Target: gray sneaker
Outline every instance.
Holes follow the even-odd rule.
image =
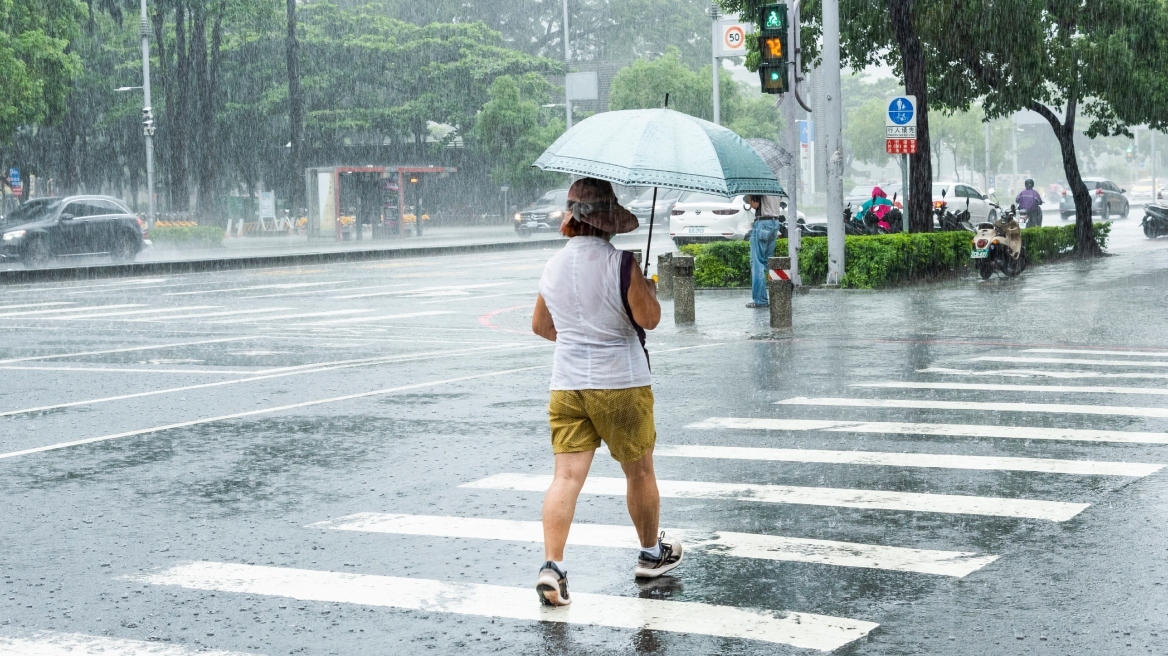
[[[568,591],[568,584],[566,573],[560,570],[553,561],[546,561],[540,571],[537,580],[536,590],[542,604],[549,606],[565,606],[571,603]]]
[[[636,578],[657,578],[672,570],[681,563],[683,555],[682,545],[679,541],[664,542],[665,533],[661,532],[658,542],[661,548],[661,555],[656,559],[644,550],[640,551],[634,574]]]

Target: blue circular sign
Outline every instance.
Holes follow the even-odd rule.
[[[906,98],[900,97],[892,100],[888,108],[888,115],[891,121],[897,125],[905,125],[911,121],[914,115],[914,110],[913,106]]]

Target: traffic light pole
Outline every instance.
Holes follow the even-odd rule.
[[[716,3],[712,3],[708,11],[712,21],[712,38],[711,42],[712,50],[712,104],[713,108],[712,121],[716,124],[720,125],[720,63],[718,56],[718,43],[720,36],[718,28],[719,8]]]
[[[569,45],[568,0],[563,0],[563,34],[564,50],[565,72],[565,96],[566,118],[566,129],[570,129],[573,125],[572,104],[568,95],[567,82],[567,75],[570,71],[568,69],[571,59]]]
[[[823,0],[823,40],[822,63],[824,79],[826,142],[828,156],[827,167],[826,202],[828,237],[828,268],[826,285],[839,285],[844,275],[845,235],[843,220],[843,181],[842,120],[840,59],[839,0]]]
[[[143,118],[143,130],[145,141],[147,189],[148,195],[148,212],[147,221],[149,226],[153,227],[156,217],[154,186],[153,137],[155,130],[151,104],[151,94],[149,56],[149,43],[150,25],[148,21],[146,0],[140,0],[140,28],[143,74],[143,89],[144,95]]]
[[[789,53],[789,88],[786,93],[783,107],[786,131],[786,147],[791,157],[787,178],[784,182],[788,197],[787,219],[788,237],[788,251],[791,267],[791,281],[797,286],[802,286],[799,265],[799,255],[801,235],[798,223],[798,177],[799,163],[796,157],[800,150],[799,127],[797,121],[797,100],[794,94],[799,72],[797,66],[798,59],[796,31],[799,25],[799,2],[795,1],[788,19],[787,34]]]

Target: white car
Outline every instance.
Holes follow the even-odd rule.
[[[729,198],[702,192],[684,192],[672,207],[669,225],[670,236],[678,247],[688,244],[748,239],[753,226],[754,212],[746,206],[744,196],[740,195]],[[798,217],[805,220],[803,213],[799,212]]]
[[[955,213],[965,210],[968,202],[968,207],[970,214],[970,222],[975,225],[981,222],[991,222],[997,219],[997,209],[989,204],[993,200],[970,185],[957,182],[934,182],[932,190],[932,198],[934,205],[942,200],[946,202],[948,211]]]

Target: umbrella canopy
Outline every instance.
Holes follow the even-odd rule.
[[[668,109],[644,109],[599,113],[580,122],[554,142],[533,164],[541,169],[597,178],[628,186],[652,186],[708,192],[729,197],[741,194],[786,195],[772,171],[749,144],[734,132],[710,122]]]
[[[773,141],[766,139],[758,138],[746,139],[748,144],[752,147],[777,177],[781,170],[791,166],[794,160],[792,155]]]

